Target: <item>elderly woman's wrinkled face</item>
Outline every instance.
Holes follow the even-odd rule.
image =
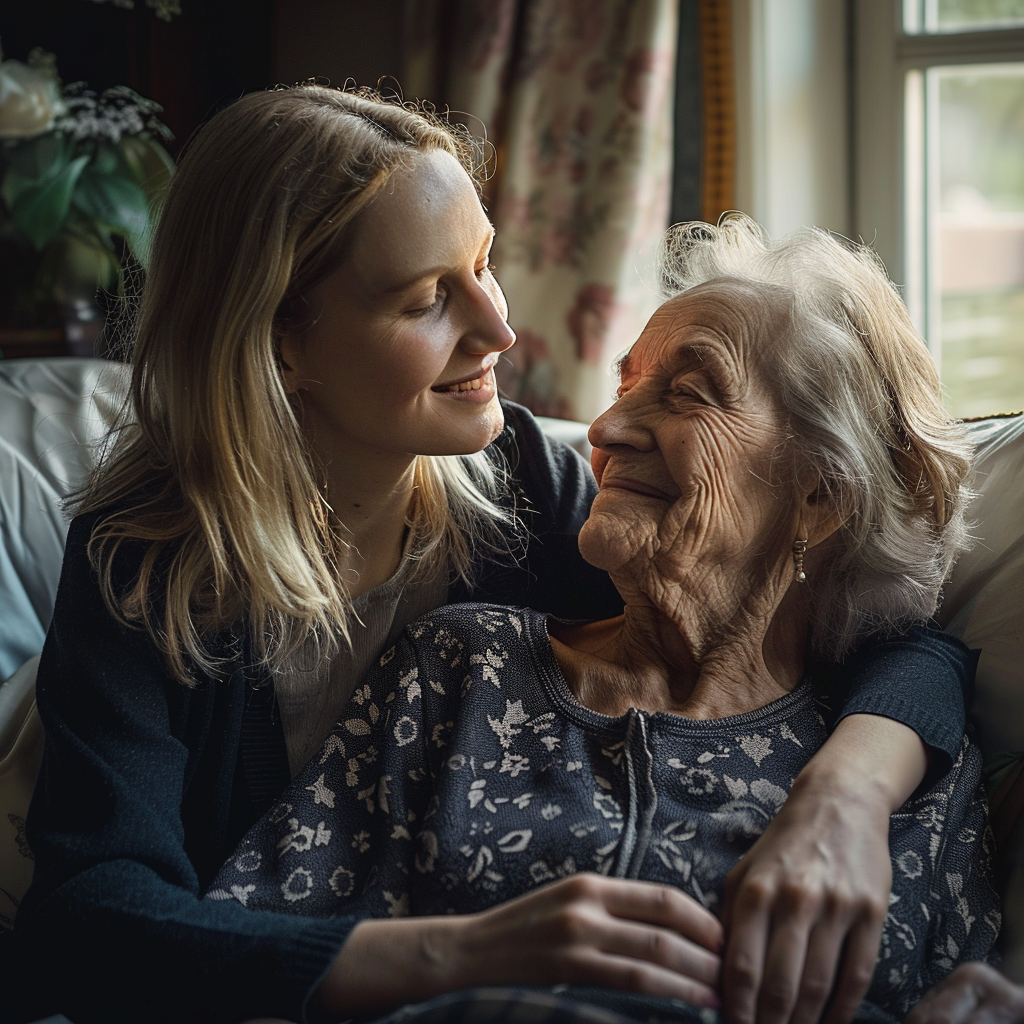
[[[660,307],[622,364],[618,401],[591,426],[592,464],[601,489],[579,540],[585,558],[622,579],[640,582],[654,574],[663,581],[721,579],[734,569],[738,585],[756,585],[756,577],[775,572],[794,538],[799,510],[793,489],[780,471],[785,445],[782,414],[759,375],[752,346],[766,345],[784,320],[779,308],[751,287],[723,283],[702,286]]]

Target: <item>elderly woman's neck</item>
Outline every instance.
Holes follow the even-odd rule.
[[[632,707],[653,712],[671,712],[698,719],[729,717],[762,707],[796,688],[803,676],[808,627],[805,601],[799,592],[785,595],[776,615],[757,623],[739,611],[739,619],[747,619],[746,628],[713,628],[699,616],[666,614],[650,602],[628,602],[623,617],[574,628],[552,623],[550,628],[555,654],[573,692],[584,705],[600,713],[618,717]]]

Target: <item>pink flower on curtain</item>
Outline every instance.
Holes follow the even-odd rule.
[[[614,294],[611,288],[605,284],[593,282],[585,285],[578,291],[574,305],[567,314],[567,321],[570,333],[575,340],[577,357],[583,362],[598,365],[602,362],[604,343],[607,334],[615,304]]]
[[[589,63],[583,75],[583,81],[586,88],[590,93],[598,93],[603,90],[611,79],[613,70],[607,59],[600,56]]]
[[[565,75],[573,71],[577,63],[591,54],[600,44],[607,30],[606,4],[596,4],[590,0],[524,0],[527,11],[526,35],[518,69],[521,80],[525,80],[544,70],[550,70],[559,75]]]
[[[592,53],[601,41],[606,29],[605,12],[600,4],[596,4],[591,0],[556,0],[552,5],[555,9],[562,8],[562,24],[558,30],[559,47],[555,52],[554,68],[561,73],[571,72],[580,60]]]
[[[649,99],[651,74],[655,67],[655,56],[652,50],[645,48],[635,51],[628,57],[621,82],[621,94],[624,101],[631,110],[640,113]]]
[[[502,223],[506,225],[508,230],[515,228],[524,230],[530,225],[533,215],[529,197],[508,192],[502,199],[501,212]]]
[[[583,106],[577,112],[572,129],[566,133],[564,144],[568,165],[568,176],[570,181],[577,184],[583,181],[587,172],[590,141],[589,137],[594,124],[594,112],[591,106]]]
[[[554,221],[544,236],[542,258],[544,264],[572,266],[576,264],[581,245],[579,232],[568,219]]]

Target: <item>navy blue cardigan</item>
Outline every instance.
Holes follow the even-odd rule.
[[[119,626],[105,608],[85,550],[97,515],[79,517],[71,524],[56,604],[39,671],[37,697],[47,736],[43,768],[27,824],[36,862],[35,880],[18,913],[14,939],[0,957],[0,986],[11,1021],[63,1011],[78,1024],[268,1016],[305,1020],[306,1000],[357,922],[352,917],[326,920],[247,910],[239,905],[201,900],[202,894],[239,839],[289,781],[283,734],[273,711],[272,687],[246,656],[244,643],[224,646],[225,676],[190,689],[174,681],[147,634]],[[596,489],[587,467],[574,451],[546,440],[529,413],[509,403],[506,430],[497,443],[510,463],[517,505],[532,533],[525,557],[514,564],[486,566],[473,587],[454,586],[449,597],[528,606],[569,618],[603,618],[619,613],[622,603],[606,576],[581,561],[575,541]],[[964,725],[964,695],[973,676],[973,658],[957,641],[933,630],[918,629],[905,637],[868,644],[842,669],[840,716],[864,711],[896,718],[914,728],[932,749],[937,771],[945,772],[956,754]],[[137,564],[126,550],[116,575],[129,580]]]

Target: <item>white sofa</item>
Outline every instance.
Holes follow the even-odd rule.
[[[14,676],[0,687],[0,808],[5,808],[6,820],[0,820],[0,929],[12,919],[17,900],[31,877],[31,863],[22,833],[24,809],[18,813],[12,798],[26,808],[36,758],[41,755],[42,737],[33,710],[34,657],[41,649],[55,594],[66,527],[59,500],[83,481],[98,444],[119,409],[128,381],[123,367],[95,359],[0,360],[0,679]],[[978,421],[971,427],[978,445],[974,485],[978,495],[972,513],[978,543],[960,562],[946,588],[940,619],[946,627],[982,651],[973,719],[987,757],[1016,752],[1017,760],[1007,759],[1010,776],[1024,763],[1024,414]],[[1014,802],[1024,803],[1024,770],[1013,785],[1004,788],[994,819],[1011,872],[1005,888],[1007,919],[1005,930],[1008,968],[1024,981],[1024,819]],[[585,425],[549,420],[542,425],[551,434],[588,453]]]

